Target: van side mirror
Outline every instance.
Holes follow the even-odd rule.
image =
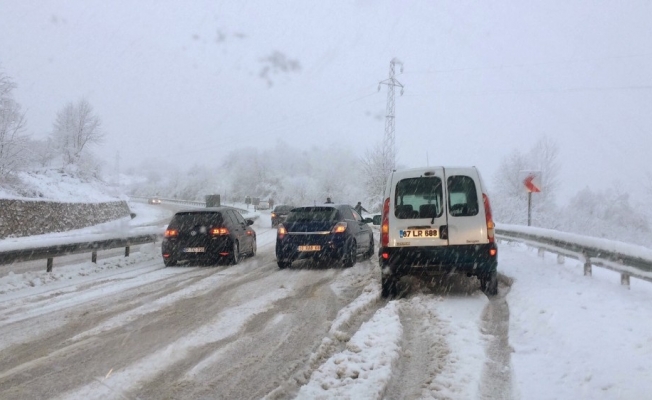
[[[373,225],[381,225],[381,215],[379,214],[373,216],[372,221]]]
[[[364,218],[363,221],[365,223],[373,223],[373,219],[368,217],[366,218]]]

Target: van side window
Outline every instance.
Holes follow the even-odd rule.
[[[443,191],[442,190],[442,180],[438,177],[415,177],[400,180],[396,185],[395,198],[395,216],[400,219],[436,218],[441,216],[443,211],[442,206]]]
[[[479,205],[475,182],[471,177],[459,175],[460,176],[450,176],[447,180],[448,193],[449,197],[448,205],[450,215],[454,217],[473,216],[477,215],[479,211]]]

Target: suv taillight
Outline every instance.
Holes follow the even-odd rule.
[[[495,239],[494,237],[495,229],[495,225],[493,221],[492,216],[491,208],[488,196],[483,193],[483,199],[485,211],[487,230],[488,239],[490,243],[493,243]]]
[[[279,239],[282,239],[287,233],[287,229],[281,224],[280,224],[277,229],[277,235]]]
[[[386,198],[383,205],[381,224],[381,246],[384,247],[389,245],[389,223],[388,219],[390,206],[390,198]]]
[[[346,232],[347,227],[347,223],[345,222],[339,222],[332,228],[331,233],[342,233]]]
[[[179,232],[175,229],[166,229],[164,236],[165,238],[169,238],[178,237]]]

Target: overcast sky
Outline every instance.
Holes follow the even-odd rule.
[[[221,158],[234,149],[252,146],[264,149],[281,140],[303,148],[337,142],[360,153],[383,139],[386,87],[378,91],[378,82],[387,78],[390,60],[396,57],[404,63],[404,72],[396,76],[405,86],[405,95],[396,97],[396,139],[399,163],[406,166],[437,165],[477,165],[489,182],[502,158],[514,149],[528,150],[545,133],[561,146],[560,200],[587,186],[599,190],[620,179],[636,195],[646,171],[652,171],[649,155],[652,145],[652,1],[601,2],[587,1],[326,1],[50,1],[0,0],[0,67],[17,82],[16,98],[27,112],[28,130],[35,138],[48,136],[57,111],[68,102],[86,98],[102,119],[107,138],[100,151],[112,167],[119,150],[123,167],[146,161],[187,166],[196,163],[219,165]]]

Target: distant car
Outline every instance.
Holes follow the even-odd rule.
[[[150,198],[148,201],[149,204],[161,204],[161,200],[158,198]]]
[[[276,205],[274,209],[271,214],[271,227],[277,227],[279,224],[284,222],[293,206],[289,205]]]
[[[256,233],[251,227],[253,221],[249,219],[245,220],[237,210],[230,207],[216,207],[210,208],[179,211],[172,218],[165,232],[162,244],[162,255],[166,266],[171,266],[183,261],[215,264],[221,260],[225,260],[234,265],[238,263],[243,255],[254,256],[256,252]]]
[[[269,201],[265,200],[261,200],[257,206],[256,207],[257,210],[268,210],[270,207]]]
[[[368,224],[372,219],[364,220],[350,205],[324,204],[325,205],[299,207],[293,208],[288,215],[285,222],[279,225],[277,230],[276,253],[278,267],[282,269],[291,266],[292,262],[299,259],[326,260],[341,262],[344,267],[350,267],[354,265],[358,255],[362,255],[366,258],[370,258],[374,253],[374,242],[372,230]]]

